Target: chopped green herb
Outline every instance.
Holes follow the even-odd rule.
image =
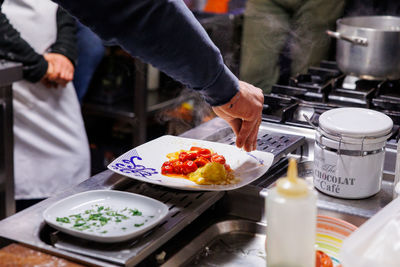
[[[88,225],[84,225],[80,227],[72,227],[77,230],[82,231],[89,229],[91,227]]]
[[[70,223],[70,221],[68,217],[57,217],[56,220],[58,222],[66,223]]]
[[[129,209],[129,210],[131,213],[131,215],[136,216],[141,216],[142,214],[143,213],[136,209],[132,210],[134,209]]]
[[[108,223],[108,221],[112,218],[107,218],[102,216],[102,217],[99,218],[99,219],[101,226],[103,226]]]
[[[92,208],[86,210],[81,213],[68,215],[68,217],[57,217],[57,222],[66,223],[72,223],[72,228],[76,230],[82,231],[87,230],[90,232],[95,232],[103,234],[107,233],[108,231],[101,228],[111,222],[120,223],[124,220],[128,220],[133,217],[138,216],[143,216],[141,211],[137,209],[133,209],[126,207],[121,210],[115,210],[109,207],[103,206],[97,204],[92,206]],[[147,219],[142,223],[138,223],[134,224],[135,227],[139,227],[144,225],[144,223],[148,221]],[[155,216],[145,216],[148,218],[152,218]],[[126,227],[121,227],[122,230],[126,230]]]
[[[83,222],[81,223],[75,223],[73,227],[78,227],[82,226],[86,224],[87,223]]]
[[[94,214],[90,214],[88,218],[88,220],[99,220],[100,217],[102,217],[102,213],[98,213]]]
[[[114,216],[117,214],[113,211],[108,211],[107,210],[106,215],[110,216]]]
[[[98,219],[103,222],[106,222],[110,219],[102,216]]]

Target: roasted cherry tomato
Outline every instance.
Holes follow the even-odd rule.
[[[192,146],[194,147],[191,147],[190,151],[196,151],[198,155],[198,156],[202,156],[208,159],[212,158],[211,157],[211,151],[208,149]]]
[[[197,151],[198,155],[210,160],[211,158],[211,151],[208,149],[200,149],[202,150]]]
[[[174,172],[174,168],[172,166],[168,165],[164,166],[162,166],[161,171],[162,169],[162,174],[173,174]]]
[[[183,173],[186,174],[196,171],[198,167],[197,166],[194,162],[189,160],[184,163],[182,169],[183,167]]]
[[[226,160],[225,159],[222,155],[214,154],[211,157],[211,162],[216,162],[222,164],[222,165],[225,164]]]
[[[224,156],[213,153],[208,149],[203,148],[193,146],[195,147],[191,147],[190,151],[175,152],[172,158],[179,157],[165,162],[164,162],[161,169],[162,174],[181,174],[186,175],[195,171],[199,168],[205,165],[210,162],[215,162],[223,165],[227,171],[231,171],[230,166],[226,162]]]
[[[201,167],[205,165],[210,162],[209,160],[201,156],[200,156],[193,162],[195,163],[197,167]]]
[[[179,159],[182,163],[183,162],[187,160],[187,157],[188,153],[186,152],[181,152],[179,155]]]
[[[192,160],[192,161],[196,159],[198,156],[197,152],[181,152],[179,155],[179,160],[183,162],[187,161],[188,160]]]
[[[317,250],[316,253],[316,267],[333,267],[333,263],[330,257],[325,253],[319,250]]]
[[[179,161],[176,161],[172,163],[172,166],[175,174],[183,174],[183,163]]]
[[[199,156],[197,152],[193,151],[194,152],[189,152],[187,156],[187,159],[192,161],[194,160]]]
[[[229,172],[233,170],[232,169],[231,170],[230,165],[225,163],[224,165],[225,169]]]
[[[171,162],[169,161],[167,161],[163,163],[162,167],[166,166],[170,166],[171,164]]]

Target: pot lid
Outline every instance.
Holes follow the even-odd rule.
[[[378,138],[387,135],[391,130],[393,126],[393,122],[391,118],[380,112],[373,110],[361,108],[337,108],[324,112],[319,118],[319,126],[321,129],[329,134],[337,134],[353,138],[374,137]]]

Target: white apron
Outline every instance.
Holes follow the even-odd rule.
[[[78,183],[89,177],[90,173],[90,164],[89,147],[78,100],[73,86],[70,81],[65,88],[47,88],[41,83],[32,83],[25,81],[13,83],[14,127],[14,168],[16,193],[16,199],[44,198],[52,195],[56,192]],[[43,54],[55,41],[57,33],[56,19],[57,5],[47,0],[5,0],[2,9],[14,27],[19,31],[21,35],[39,54]]]

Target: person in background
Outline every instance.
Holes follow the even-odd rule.
[[[147,1],[137,0],[128,1],[124,0],[103,1],[91,0],[54,0],[88,26],[104,40],[116,42],[133,56],[138,57],[143,61],[151,64],[171,77],[190,88],[199,91],[203,96],[206,102],[211,105],[215,113],[230,124],[236,136],[236,145],[248,151],[256,149],[256,143],[263,105],[263,95],[261,90],[243,81],[239,81],[225,65],[219,50],[212,42],[203,28],[182,0],[151,0]]]
[[[243,30],[241,55],[240,78],[261,88],[266,93],[270,92],[272,85],[276,83],[281,75],[279,61],[282,52],[286,44],[288,52],[285,57],[291,59],[290,70],[290,75],[295,75],[299,73],[305,73],[309,66],[317,64],[323,59],[327,59],[331,41],[325,32],[328,29],[334,29],[336,20],[343,14],[345,0],[339,0],[335,1],[327,0],[248,0],[246,7]]]
[[[5,0],[1,7],[0,20],[0,57],[6,59],[23,63],[23,80],[13,84],[14,135],[14,166],[17,209],[19,210],[53,194],[60,190],[78,183],[89,177],[90,173],[89,147],[80,110],[80,106],[72,83],[75,61],[77,56],[75,32],[75,20],[53,2],[40,0]]]
[[[86,94],[88,90],[92,77],[97,67],[103,58],[105,52],[105,48],[101,39],[86,26],[77,21],[77,38],[78,56],[73,83],[77,93],[78,98],[81,104],[83,98]]]

